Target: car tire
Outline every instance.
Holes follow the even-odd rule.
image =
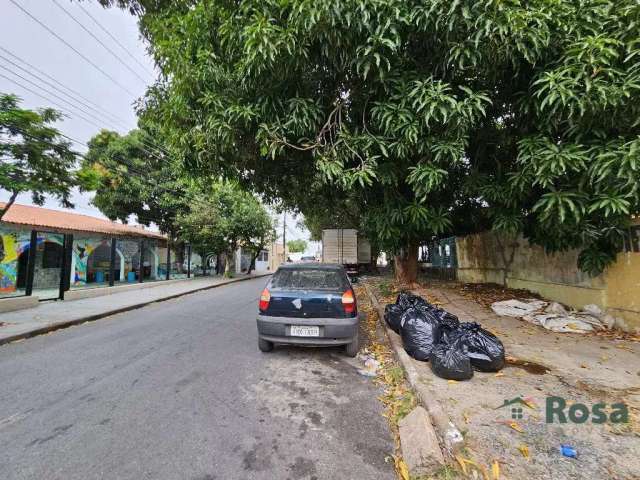
[[[345,347],[345,354],[350,357],[356,357],[358,353],[360,348],[359,335],[356,335],[351,343],[347,344]]]
[[[260,338],[258,340],[258,347],[261,352],[269,352],[273,350],[274,346],[275,345],[271,342]]]

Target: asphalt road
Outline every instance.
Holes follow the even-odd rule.
[[[65,479],[185,479],[196,480],[231,479],[394,479],[393,468],[384,458],[392,453],[393,443],[377,397],[380,392],[373,382],[355,372],[354,361],[331,349],[279,348],[265,355],[258,351],[255,318],[258,297],[266,279],[256,279],[194,294],[53,333],[0,347],[0,479]]]

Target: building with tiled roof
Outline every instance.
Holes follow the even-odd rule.
[[[71,290],[69,297],[77,298],[88,293],[78,293],[77,290],[96,289],[121,285],[190,277],[190,250],[183,248],[176,251],[168,247],[166,238],[163,234],[135,225],[128,225],[69,211],[62,211],[26,205],[14,204],[7,211],[0,222],[0,303],[6,297],[37,296],[40,300],[62,298]],[[0,202],[0,209],[6,205]]]

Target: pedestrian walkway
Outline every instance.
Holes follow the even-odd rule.
[[[586,478],[640,478],[640,462],[634,452],[640,450],[640,427],[637,416],[640,409],[640,343],[613,335],[607,336],[554,333],[516,318],[498,316],[488,308],[463,293],[462,284],[441,282],[429,282],[413,291],[457,316],[461,322],[477,322],[500,338],[504,344],[507,356],[507,366],[499,373],[476,372],[471,380],[462,382],[448,381],[434,375],[428,362],[410,361],[419,381],[463,434],[466,448],[462,455],[490,471],[493,462],[497,461],[507,478],[569,479]],[[545,405],[551,396],[566,400],[565,415],[572,404],[582,404],[589,408],[603,402],[608,405],[623,402],[629,406],[630,420],[629,424],[595,424],[591,422],[547,422]],[[519,397],[524,398],[528,404],[514,421],[508,409],[500,408],[504,402]],[[578,450],[579,461],[567,459],[560,452],[560,444],[569,444]],[[378,289],[377,295],[382,305],[396,300],[394,295],[384,298]],[[388,334],[401,342],[390,329]],[[631,459],[620,463],[619,458]]]
[[[147,304],[172,298],[240,281],[263,277],[269,274],[260,273],[249,275],[241,275],[235,278],[227,279],[220,276],[195,278],[182,281],[153,285],[148,288],[125,291],[108,295],[77,300],[41,302],[37,307],[28,309],[9,312],[0,314],[0,344],[33,336],[87,321],[95,320],[106,316],[141,307]]]

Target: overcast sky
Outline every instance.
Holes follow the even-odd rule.
[[[146,87],[153,82],[155,74],[153,63],[146,53],[146,47],[138,32],[136,18],[118,9],[104,9],[95,1],[44,0],[0,0],[0,92],[17,94],[23,101],[23,106],[29,108],[53,107],[68,115],[57,126],[62,133],[85,144],[102,126],[124,133],[136,126],[136,117],[133,106],[136,99],[143,95]],[[92,195],[75,191],[72,199],[76,212],[102,217],[100,211],[91,204]],[[292,220],[287,233],[288,239],[308,238],[308,233],[298,229]],[[65,10],[72,15],[116,55],[112,54],[68,15]],[[17,203],[31,204],[30,194],[18,196]],[[45,206],[49,208],[62,209],[54,199],[48,199]],[[6,201],[10,194],[0,189],[0,201]],[[116,42],[93,21],[91,16],[121,44]],[[75,148],[81,152],[87,150],[82,144],[76,144]],[[39,72],[27,65],[37,67]]]

